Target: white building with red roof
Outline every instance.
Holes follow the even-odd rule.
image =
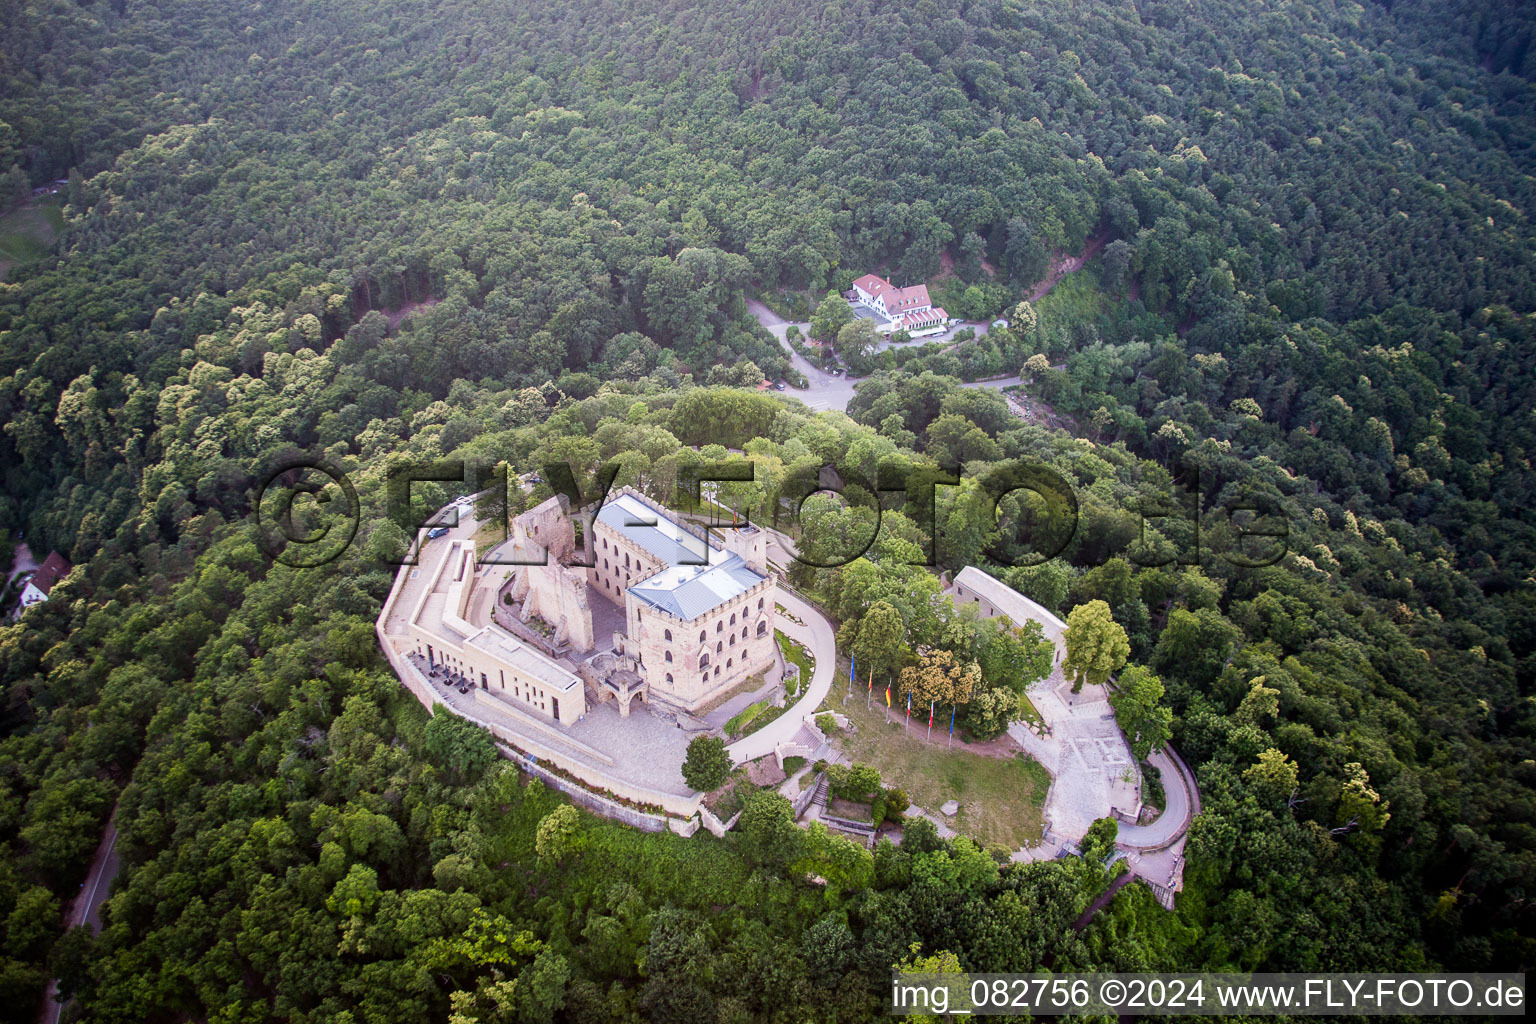
[[[69,575],[73,567],[66,559],[54,550],[31,575],[22,589],[16,613],[18,615],[28,607],[47,600],[56,583]]]
[[[923,283],[901,289],[875,274],[866,274],[853,282],[851,299],[876,313],[886,321],[882,324],[877,323],[877,329],[884,333],[904,330],[915,336],[942,332],[949,318],[945,310],[932,304],[927,288]]]

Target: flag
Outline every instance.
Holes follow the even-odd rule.
[[[951,721],[949,729],[950,735],[952,736],[954,730],[955,716],[955,711],[956,709],[954,705],[952,705],[952,712]]]
[[[885,690],[885,699],[888,709],[890,708],[891,704],[891,690],[889,684]]]
[[[930,706],[930,716],[928,726],[931,729],[934,719],[934,709],[935,705],[933,701],[931,701]]]
[[[910,718],[911,712],[911,702],[912,696],[909,691],[906,709],[906,714],[908,718]]]
[[[856,678],[855,671],[855,657],[850,653],[850,683]]]
[[[868,692],[872,695],[873,669],[871,669],[869,680],[868,688]]]

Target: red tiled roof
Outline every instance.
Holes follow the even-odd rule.
[[[886,310],[893,315],[912,309],[931,305],[931,300],[926,286],[921,284],[905,288],[897,288],[884,279],[874,274],[866,274],[855,281],[854,286],[873,296],[883,297]]]
[[[897,319],[898,327],[909,328],[921,325],[931,325],[948,319],[946,311],[940,307],[935,307],[919,312],[911,312],[900,315]]]
[[[853,281],[853,286],[871,294],[877,294],[891,288],[890,284],[882,278],[873,274],[867,274]]]
[[[30,583],[45,596],[49,595],[54,585],[72,571],[72,565],[54,550],[47,557],[32,576]]]

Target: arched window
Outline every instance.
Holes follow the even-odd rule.
[[[699,637],[699,641],[702,645],[706,640],[706,632],[702,630]]]
[[[748,639],[748,628],[744,623],[743,630],[741,636],[743,640]]]
[[[765,620],[759,622],[757,629],[757,635],[761,637],[766,635],[767,629],[767,622]]]
[[[723,621],[717,621],[717,634],[723,631],[723,627],[724,625]]]
[[[721,653],[723,650],[723,643],[718,641],[716,649],[717,653]]]
[[[730,625],[734,626],[736,624],[737,618],[736,614],[732,613],[730,620]]]
[[[668,684],[674,684],[674,679],[672,673],[667,673],[665,679]]]
[[[759,597],[757,604],[757,608],[760,612],[764,607],[764,599]]]
[[[674,661],[672,652],[669,650],[665,652],[665,662],[670,663]]]
[[[672,635],[670,629],[664,629],[664,640],[670,642],[672,639]]]
[[[733,659],[728,659],[726,665],[727,669],[733,665]]]
[[[714,677],[718,678],[720,674],[720,668],[717,666],[714,671]]]
[[[630,567],[630,556],[626,551],[624,558],[624,565],[626,569]]]
[[[709,665],[709,655],[706,653],[701,656],[699,666],[701,670],[707,669]]]
[[[734,646],[736,642],[736,637],[733,631],[729,639],[729,645]]]

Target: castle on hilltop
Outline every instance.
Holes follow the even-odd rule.
[[[746,680],[780,667],[774,628],[776,584],[767,571],[765,532],[751,525],[711,531],[687,522],[628,486],[600,505],[573,513],[567,498],[557,495],[514,518],[509,538],[477,561],[474,542],[464,536],[438,542],[446,547],[405,621],[408,649],[426,671],[482,701],[500,702],[564,725],[575,724],[593,704],[612,699],[624,717],[637,697],[658,712],[693,713]]]
[[[515,518],[509,544],[521,561],[535,560],[540,549],[548,553],[544,565],[517,565],[502,590],[502,609],[524,624],[538,619],[553,629],[553,641],[580,656],[595,700],[615,699],[624,715],[635,697],[692,712],[722,692],[777,664],[773,621],[776,585],[767,571],[765,532],[751,525],[710,531],[686,522],[631,487],[623,487],[597,509],[573,517],[566,498],[557,495]],[[595,624],[608,619],[606,630]]]

